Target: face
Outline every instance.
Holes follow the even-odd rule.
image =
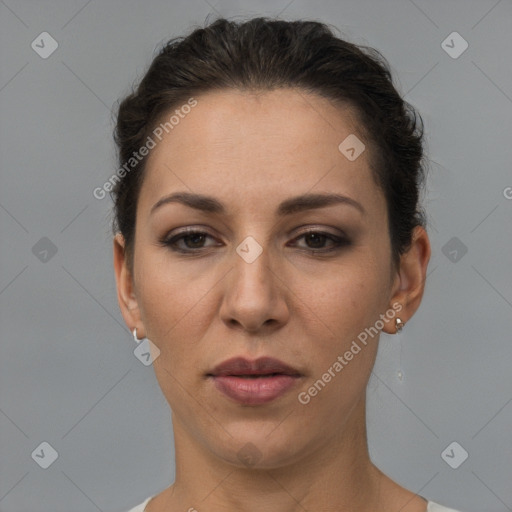
[[[362,139],[351,114],[321,97],[290,89],[257,94],[237,91],[217,91],[196,97],[197,105],[151,150],[137,207],[133,276],[117,273],[121,307],[127,324],[152,341],[161,352],[153,364],[159,384],[172,410],[174,427],[207,452],[239,466],[240,456],[251,442],[260,466],[269,468],[296,461],[333,440],[362,402],[377,350],[378,330],[395,324],[393,304],[400,287],[399,274],[391,272],[391,253],[385,197],[373,180],[369,164],[369,146],[352,162],[337,147],[351,133]],[[241,377],[233,385],[246,398],[236,399],[220,391],[219,378],[208,377],[217,365],[235,356],[253,361],[261,357],[275,358],[295,369],[296,377],[246,379],[247,386],[259,387],[260,394],[245,393]],[[196,208],[174,200],[155,206],[161,199],[177,192],[207,196],[212,200],[196,204]],[[303,195],[316,195],[313,201],[295,199]],[[327,194],[338,195],[339,200],[324,201]]]

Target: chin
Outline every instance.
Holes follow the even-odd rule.
[[[306,439],[303,446],[298,437],[287,435],[285,431],[278,434],[269,429],[253,429],[247,427],[238,434],[221,441],[211,440],[212,451],[220,458],[231,464],[241,468],[254,469],[272,469],[281,467],[297,462],[306,451]]]

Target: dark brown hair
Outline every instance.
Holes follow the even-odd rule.
[[[357,116],[359,129],[369,150],[374,178],[386,197],[393,265],[397,265],[400,255],[410,247],[413,228],[419,225],[425,226],[425,216],[419,205],[419,194],[425,175],[423,161],[423,123],[420,115],[399,94],[393,85],[390,68],[384,57],[375,49],[350,43],[336,36],[328,25],[314,21],[285,21],[259,17],[241,23],[220,18],[205,27],[195,29],[188,36],[170,39],[158,53],[138,86],[120,103],[114,137],[117,145],[120,166],[124,165],[143,145],[163,116],[195,95],[221,89],[263,91],[290,87],[317,94],[338,104],[350,106]],[[141,159],[115,186],[111,194],[114,204],[113,232],[122,232],[129,266],[132,271],[137,200],[144,176],[146,158]]]

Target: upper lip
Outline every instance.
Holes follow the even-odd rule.
[[[277,359],[269,357],[261,357],[252,361],[242,357],[234,357],[223,362],[216,366],[212,371],[207,374],[210,376],[230,376],[253,375],[259,375],[280,374],[296,376],[300,376],[300,372],[292,367]]]

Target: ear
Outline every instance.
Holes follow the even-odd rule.
[[[401,255],[398,269],[394,282],[390,306],[397,311],[395,318],[399,318],[406,324],[419,307],[424,291],[427,268],[431,253],[431,248],[429,239],[425,229],[418,225],[413,232],[411,245],[408,251]],[[395,320],[385,323],[384,332],[390,334],[396,334]],[[397,309],[400,303],[401,308]]]
[[[134,289],[133,277],[130,272],[127,263],[127,258],[125,254],[125,240],[121,233],[117,233],[114,238],[113,243],[113,252],[115,276],[116,280],[118,301],[122,315],[130,331],[137,327],[137,335],[140,339],[144,333],[139,332],[142,325],[140,315],[140,311]]]

